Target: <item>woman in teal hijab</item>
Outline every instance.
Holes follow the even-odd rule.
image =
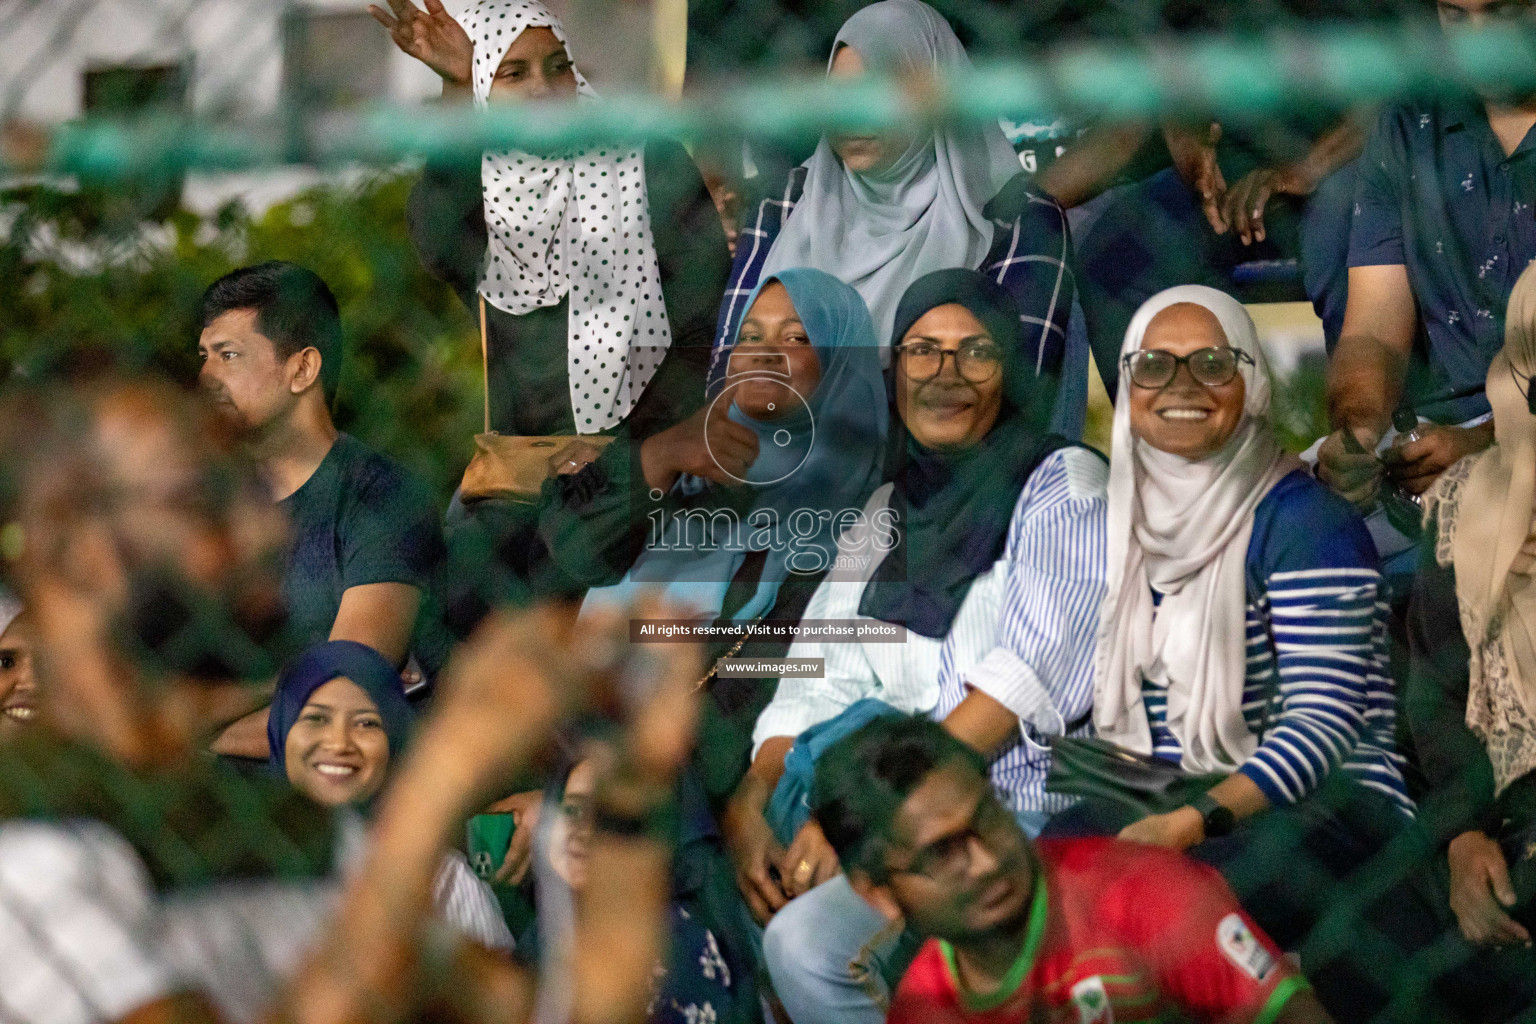
[[[716,462],[735,486],[725,487],[684,474],[673,486],[674,495],[692,499],[686,508],[648,516],[647,545],[619,584],[589,591],[586,607],[629,604],[637,588],[660,586],[670,600],[692,608],[699,617],[745,621],[765,616],[775,605],[780,585],[790,576],[819,577],[835,558],[837,534],[878,485],[889,415],[875,334],[867,307],[854,289],[822,271],[798,268],[782,271],[760,284],[750,298],[724,378],[712,399],[713,412],[747,428],[756,440],[756,453],[736,460],[723,444]],[[739,578],[753,554],[754,579],[749,582]]]
[[[727,372],[718,383],[707,411],[638,445],[622,437],[577,473],[556,478],[546,491],[541,531],[559,568],[590,586],[586,608],[623,604],[637,588],[660,588],[704,620],[797,620],[836,555],[836,540],[881,481],[889,408],[874,325],[856,290],[821,270],[792,268],[773,275],[751,293]],[[747,766],[752,724],[772,695],[775,679],[716,679],[711,680],[696,768],[713,805],[732,792]],[[707,447],[706,467],[713,480],[674,471],[660,481],[646,479],[657,447],[671,443]],[[729,640],[716,644],[712,654],[764,658],[783,656],[788,641],[755,639],[740,646]]]

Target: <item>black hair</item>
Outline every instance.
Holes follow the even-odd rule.
[[[931,719],[922,716],[888,715],[877,718],[831,745],[817,760],[810,802],[813,814],[846,871],[860,870],[878,882],[886,878],[885,855],[890,825],[901,805],[933,770],[957,762],[985,776],[986,760]]]
[[[314,271],[286,261],[271,261],[239,269],[216,280],[203,294],[198,319],[202,329],[227,312],[250,309],[257,313],[256,329],[273,342],[279,358],[284,360],[306,348],[315,348],[321,356],[321,383],[328,408],[333,404],[339,382],[343,355],[342,333],[337,300],[325,282]]]

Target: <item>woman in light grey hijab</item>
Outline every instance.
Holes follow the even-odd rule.
[[[935,269],[980,267],[994,243],[994,224],[982,209],[1020,169],[1019,161],[998,125],[990,122],[978,127],[948,126],[940,130],[859,136],[835,135],[824,137],[807,163],[804,191],[768,252],[761,277],[792,267],[810,267],[832,273],[857,289],[870,308],[880,338],[889,337],[897,303],[910,283]],[[882,0],[857,12],[843,25],[834,42],[829,74],[852,77],[865,72],[901,77],[929,74],[942,77],[971,66],[965,50],[944,18],[920,0]]]

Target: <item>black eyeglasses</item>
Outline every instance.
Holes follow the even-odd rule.
[[[993,796],[987,795],[982,797],[969,823],[964,827],[926,846],[917,852],[910,863],[904,867],[888,866],[887,871],[893,874],[919,874],[941,883],[960,881],[970,869],[973,841],[991,849],[1012,822],[1012,815]]]
[[[955,350],[945,350],[936,342],[925,340],[907,342],[895,347],[904,374],[911,380],[925,382],[940,376],[945,357],[953,356],[957,371],[962,378],[971,383],[984,383],[995,377],[1001,368],[1002,350],[994,341],[978,339],[966,342]]]
[[[1222,386],[1232,381],[1242,363],[1254,364],[1253,358],[1246,352],[1228,347],[1209,347],[1181,356],[1159,349],[1145,349],[1127,354],[1122,360],[1122,368],[1133,384],[1141,388],[1156,389],[1164,387],[1173,381],[1180,366],[1187,366],[1193,379],[1204,386]]]

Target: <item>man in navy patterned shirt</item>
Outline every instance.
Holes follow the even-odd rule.
[[[1504,310],[1516,278],[1536,256],[1536,135],[1536,97],[1489,94],[1398,105],[1384,110],[1361,164],[1352,226],[1348,302],[1343,333],[1331,359],[1327,388],[1332,432],[1319,449],[1319,477],[1357,504],[1371,506],[1386,477],[1411,494],[1421,494],[1452,463],[1491,444],[1493,432],[1481,386],[1491,359],[1502,345]],[[1448,35],[1504,22],[1524,26],[1534,21],[1532,0],[1439,0],[1439,18]],[[1389,447],[1394,410],[1409,409],[1421,422],[1406,443]]]

